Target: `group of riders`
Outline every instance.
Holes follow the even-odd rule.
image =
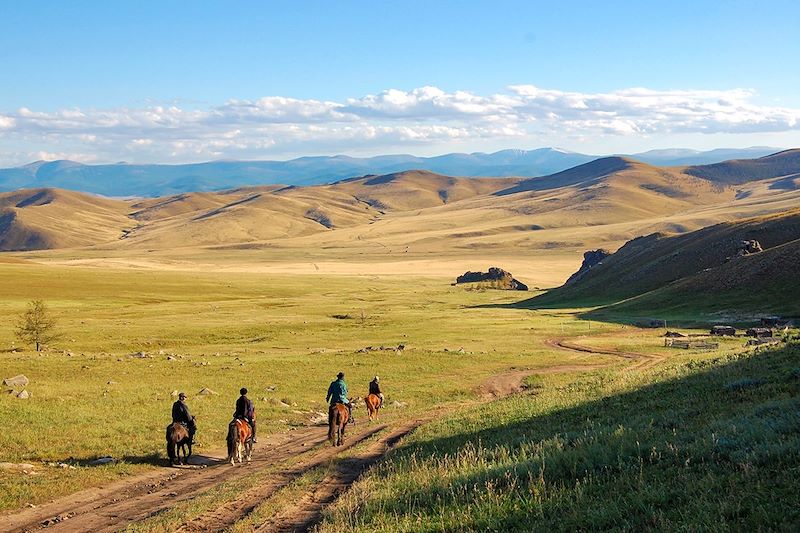
[[[343,372],[339,372],[336,379],[329,386],[326,397],[326,401],[329,405],[329,421],[334,407],[338,404],[343,404],[348,408],[351,422],[355,423],[352,414],[352,405],[349,398],[347,385],[345,381],[345,376]],[[240,388],[240,396],[236,401],[233,418],[248,422],[252,430],[252,442],[257,442],[255,408],[254,403],[247,396],[248,392],[247,388]],[[194,436],[196,432],[196,426],[195,417],[191,415],[185,401],[187,396],[184,392],[180,392],[177,400],[172,407],[172,420],[185,426],[188,430],[190,443],[194,444]],[[369,383],[369,394],[375,394],[380,400],[379,407],[383,407],[384,397],[379,384],[379,377],[375,376]]]

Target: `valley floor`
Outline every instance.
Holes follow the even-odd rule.
[[[0,529],[37,526],[60,515],[48,528],[128,529],[140,531],[191,530],[285,530],[317,524],[323,530],[439,530],[560,528],[554,517],[565,516],[564,528],[707,526],[718,520],[733,527],[763,524],[777,529],[799,522],[793,514],[772,515],[765,504],[797,504],[795,477],[777,473],[797,468],[798,375],[793,347],[780,352],[743,352],[741,339],[725,340],[712,352],[665,349],[660,331],[578,319],[579,310],[527,310],[511,306],[531,294],[450,286],[449,263],[418,274],[399,269],[385,273],[263,271],[246,268],[134,268],[98,263],[89,265],[27,257],[34,262],[0,264],[0,367],[4,378],[23,373],[30,379],[28,400],[0,395],[0,461],[13,464],[0,472]],[[339,370],[344,371],[353,396],[365,395],[368,380],[379,374],[388,399],[380,423],[367,425],[362,408],[345,450],[325,446],[323,429],[314,425],[324,414],[324,393]],[[253,465],[241,467],[216,464],[239,387],[247,386],[256,402],[261,440]],[[197,455],[205,468],[165,469],[163,434],[176,390],[185,390],[199,426]],[[56,317],[61,337],[40,354],[14,340],[13,323],[29,300],[44,299]],[[89,467],[92,459],[112,455],[114,463]],[[724,492],[732,496],[699,498],[697,491]],[[757,489],[729,491],[742,483]]]

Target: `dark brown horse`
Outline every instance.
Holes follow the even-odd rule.
[[[344,442],[345,430],[349,417],[349,411],[347,406],[338,402],[335,406],[330,407],[329,418],[329,423],[328,440],[335,446],[341,446]]]
[[[184,464],[192,453],[192,445],[188,430],[185,426],[178,422],[175,422],[167,426],[166,432],[167,452],[171,464]],[[183,453],[183,460],[180,459],[181,450]]]
[[[370,394],[365,398],[365,402],[368,413],[369,419],[371,421],[378,419],[378,411],[380,407],[381,402],[380,397],[375,394]]]
[[[236,458],[241,464],[244,458],[249,463],[252,458],[252,450],[253,446],[252,437],[252,428],[246,420],[236,419],[229,424],[229,429],[227,439],[228,460],[232,466]]]

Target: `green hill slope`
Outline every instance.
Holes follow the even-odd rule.
[[[631,240],[579,279],[531,300],[526,304],[535,307],[590,305],[606,305],[647,293],[702,273],[702,284],[722,290],[722,278],[728,279],[735,271],[744,285],[749,280],[764,290],[763,280],[756,279],[760,275],[754,259],[760,257],[784,260],[795,244],[779,251],[770,250],[800,239],[800,208],[788,212],[729,223],[722,223],[682,235],[666,235],[657,233]],[[757,240],[766,251],[752,257],[736,257],[738,245],[745,240]],[[777,269],[772,279],[777,287],[789,285]],[[689,284],[673,286],[672,291],[693,290],[697,286]],[[758,296],[754,295],[752,305],[757,304]],[[676,297],[678,293],[669,293]]]

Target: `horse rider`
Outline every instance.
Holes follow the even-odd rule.
[[[241,388],[240,391],[241,396],[237,399],[235,408],[234,419],[241,419],[247,421],[251,427],[252,431],[252,442],[257,444],[256,431],[255,410],[253,402],[246,396],[248,392],[247,388]]]
[[[195,417],[190,414],[188,407],[185,402],[186,396],[185,392],[179,392],[178,399],[172,406],[172,422],[177,422],[185,426],[188,431],[191,444],[194,444],[194,437],[196,429]]]
[[[374,376],[373,380],[369,384],[369,394],[373,394],[379,397],[380,401],[379,408],[383,407],[384,401],[384,396],[380,389],[379,380],[379,376]]]
[[[347,385],[344,380],[344,373],[340,371],[337,375],[337,379],[330,384],[327,394],[326,399],[329,403],[329,424],[331,418],[334,406],[338,403],[345,405],[348,409],[350,422],[355,423],[352,414],[352,406],[349,402]]]

